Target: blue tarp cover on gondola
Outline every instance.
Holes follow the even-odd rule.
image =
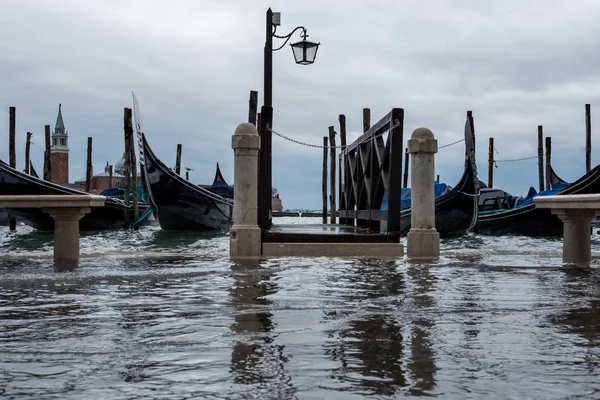
[[[106,189],[100,193],[100,195],[112,198],[124,199],[125,187],[114,187],[112,188]],[[146,199],[145,193],[141,184],[138,185],[138,201],[143,202],[147,202],[147,197]],[[132,190],[130,188],[130,195],[132,194]]]
[[[411,188],[401,188],[401,210],[411,207]],[[452,188],[444,183],[440,183],[434,182],[434,193],[435,199],[442,195],[448,192]],[[382,200],[381,210],[387,210],[388,206],[387,197],[385,194]]]

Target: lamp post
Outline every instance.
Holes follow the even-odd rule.
[[[280,13],[275,13],[269,8],[266,14],[266,38],[264,50],[264,80],[263,105],[261,109],[261,116],[259,130],[261,141],[259,157],[258,202],[258,224],[261,229],[269,229],[271,225],[271,201],[272,179],[272,123],[273,119],[272,96],[272,53],[281,49],[286,45],[296,31],[301,30],[301,41],[291,44],[294,57],[297,64],[304,65],[309,65],[313,63],[320,43],[316,43],[306,40],[308,36],[306,28],[302,26],[295,27],[288,35],[276,35],[276,30],[280,23]],[[279,48],[273,48],[273,37],[286,40]]]

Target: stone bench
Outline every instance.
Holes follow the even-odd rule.
[[[563,262],[583,266],[589,266],[591,259],[591,245],[590,228],[592,220],[600,214],[600,194],[584,194],[580,195],[562,195],[535,197],[533,200],[536,208],[548,208],[563,221]]]
[[[55,220],[54,239],[54,260],[56,269],[70,269],[77,266],[79,257],[79,221],[85,214],[90,212],[92,207],[103,207],[107,197],[95,195],[0,195],[0,208],[16,209],[23,208],[41,208],[43,212],[48,214]]]

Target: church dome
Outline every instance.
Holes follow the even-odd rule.
[[[116,172],[121,173],[125,171],[125,153],[124,153],[122,158],[118,161],[115,163],[114,170]]]

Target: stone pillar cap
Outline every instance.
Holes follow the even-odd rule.
[[[245,123],[240,123],[237,127],[234,133],[234,135],[258,135],[258,133],[257,129],[255,125],[250,123],[244,122]]]
[[[434,139],[434,137],[433,133],[430,129],[423,127],[414,130],[411,136],[411,139],[422,140],[430,139]]]

